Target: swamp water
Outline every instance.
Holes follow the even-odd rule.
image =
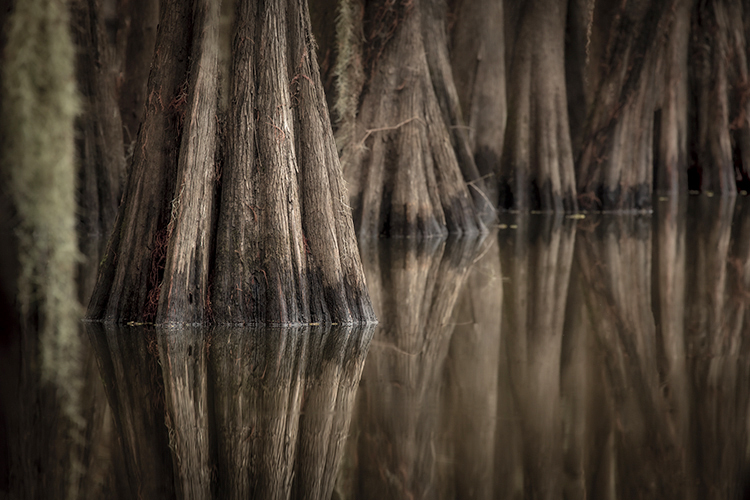
[[[34,377],[34,342],[18,341],[4,348],[9,363],[2,367],[6,411],[1,424],[8,440],[1,448],[0,498],[61,498],[73,491],[77,498],[319,498],[323,499],[552,498],[742,498],[750,489],[750,202],[692,196],[687,202],[661,201],[652,215],[588,215],[582,218],[503,214],[498,228],[482,240],[379,240],[361,248],[368,286],[380,323],[377,327],[213,328],[162,329],[83,323],[81,335],[79,420],[71,425],[56,408],[54,391]]]

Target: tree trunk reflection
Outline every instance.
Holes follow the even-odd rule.
[[[305,326],[294,328],[247,328],[233,327],[161,329],[86,324],[95,343],[102,375],[124,447],[130,483],[142,498],[330,498],[349,424],[355,391],[373,331],[373,327]]]

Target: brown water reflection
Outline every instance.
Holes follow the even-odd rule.
[[[583,220],[527,215],[509,216],[497,234],[475,246],[452,243],[382,243],[378,252],[363,250],[368,281],[380,320],[364,370],[344,466],[339,476],[336,493],[343,498],[737,498],[748,494],[750,361],[748,354],[750,283],[750,207],[725,200],[702,198],[661,202],[653,215],[612,216],[590,215]]]
[[[659,202],[655,214],[624,216],[589,215],[582,220],[538,215],[507,215],[497,232],[479,240],[381,240],[361,249],[368,283],[381,323],[375,330],[317,326],[286,329],[190,328],[177,330],[87,325],[80,359],[84,390],[82,441],[73,443],[52,391],[35,374],[36,340],[22,336],[0,345],[3,445],[10,465],[0,478],[0,498],[63,498],[73,477],[81,498],[470,498],[474,499],[567,498],[627,499],[634,498],[726,499],[748,497],[750,487],[750,203],[705,197]]]
[[[349,423],[354,396],[373,327],[243,328],[235,327],[155,329],[122,326],[105,328],[96,322],[85,325],[93,342],[123,448],[130,489],[120,498],[330,498]]]

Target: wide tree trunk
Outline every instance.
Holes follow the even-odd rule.
[[[536,0],[519,6],[517,25],[508,35],[513,40],[508,85],[508,119],[501,167],[498,175],[501,207],[519,210],[537,210],[559,212],[577,211],[573,157],[569,127],[566,89],[564,47],[567,0]]]
[[[600,406],[608,407],[610,414],[606,420],[607,444],[610,470],[595,471],[613,476],[611,486],[622,497],[684,498],[685,479],[682,475],[682,445],[669,412],[668,399],[660,378],[659,349],[652,297],[653,279],[651,272],[652,250],[650,218],[635,215],[604,222],[591,232],[580,234],[576,250],[576,264],[581,282],[574,289],[581,294],[571,298],[571,307],[584,307],[584,326],[596,340],[596,356],[602,362],[599,374],[607,392]],[[660,474],[659,470],[670,470],[672,474]]]
[[[228,108],[225,121],[218,110],[218,2],[199,0],[185,3],[174,0],[164,5],[149,84],[148,100],[123,201],[89,308],[89,317],[112,322],[194,323],[212,320],[222,323],[246,323],[371,322],[374,316],[364,284],[352,222],[319,76],[306,6],[301,0],[278,0],[262,5],[249,1],[238,1],[234,20]]]
[[[422,0],[390,2],[349,0],[342,2],[340,14],[342,19],[338,35],[337,92],[337,114],[341,122],[338,130],[345,176],[351,191],[351,202],[358,233],[370,236],[433,236],[451,233],[476,233],[484,229],[474,200],[486,197],[476,167],[460,134],[450,132],[453,127],[460,126],[456,97],[446,53],[426,44],[447,44],[444,25],[434,21],[444,11],[438,0]],[[474,199],[467,182],[471,183],[476,195]]]
[[[610,9],[602,2],[596,4],[592,16],[590,46],[603,45],[607,49],[589,60],[590,69],[585,72],[591,80],[594,97],[582,135],[582,143],[577,166],[579,201],[582,208],[597,210],[650,210],[654,181],[654,150],[658,151],[657,164],[662,187],[672,193],[682,177],[678,171],[685,166],[686,123],[685,108],[686,96],[685,69],[688,3],[664,0],[650,3],[632,2]],[[654,142],[658,132],[659,142]]]

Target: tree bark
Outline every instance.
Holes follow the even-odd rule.
[[[503,2],[499,0],[478,1],[466,0],[456,0],[455,4],[450,7],[456,20],[451,33],[451,64],[460,107],[464,113],[470,151],[473,155],[479,175],[483,178],[488,196],[494,206],[498,205],[497,176],[500,168],[507,115]]]
[[[339,31],[338,98],[337,109],[342,120],[339,128],[345,177],[350,188],[355,224],[360,235],[377,236],[431,236],[481,232],[483,224],[466,182],[476,182],[472,185],[481,190],[477,177],[465,179],[451,141],[451,134],[439,102],[453,82],[446,81],[447,55],[443,53],[440,67],[428,65],[430,58],[424,34],[440,28],[424,19],[434,17],[432,9],[440,9],[434,0],[417,0],[410,2],[343,2],[342,7],[354,23],[359,17],[361,24],[353,30]],[[442,31],[431,40],[446,39]],[[356,37],[360,30],[364,32],[364,41]],[[451,122],[450,126],[463,124]]]
[[[149,72],[156,39],[159,20],[159,0],[118,0],[118,15],[125,20],[124,30],[117,35],[125,40],[117,40],[125,49],[120,62],[122,69],[122,79],[120,83],[119,102],[120,111],[122,118],[122,134],[128,153],[132,154],[140,125],[145,110]]]
[[[577,166],[579,199],[582,208],[597,210],[650,210],[653,187],[654,114],[660,105],[660,86],[673,84],[679,70],[680,40],[685,34],[674,31],[679,28],[684,29],[684,24],[676,21],[678,9],[684,15],[684,8],[676,8],[673,2],[666,0],[651,3],[631,2],[595,15],[593,40],[606,43],[606,51],[599,59],[590,61],[596,74],[595,96],[583,134],[582,148]],[[672,98],[680,100],[677,94],[667,99],[667,108],[662,123],[666,129],[661,131],[665,141],[679,141],[679,122]],[[678,161],[674,149],[664,149],[664,161]],[[665,63],[668,68],[666,81],[662,81]],[[678,94],[681,90],[678,84],[674,90]],[[669,51],[667,40],[673,40]],[[667,52],[671,56],[664,62]]]
[[[508,85],[508,117],[501,170],[498,175],[501,207],[523,211],[536,210],[551,212],[572,212],[577,210],[574,169],[568,117],[564,62],[565,23],[567,14],[567,2],[563,0],[540,0],[523,4],[519,11],[518,28],[508,35],[515,36]]]
[[[750,168],[750,85],[750,77],[748,73],[747,44],[744,24],[750,13],[745,3],[724,0],[708,1],[698,1],[693,17],[693,33],[691,51],[693,84],[696,90],[695,105],[696,110],[695,153],[700,180],[699,188],[706,192],[719,193],[725,196],[736,196],[738,181],[747,185]]]
[[[262,5],[247,1],[238,2],[233,30],[229,104],[225,127],[218,113],[218,3],[206,0],[165,5],[160,23],[144,121],[139,134],[124,200],[89,309],[90,318],[116,322],[197,323],[201,322],[301,324],[311,322],[341,323],[372,322],[375,318],[366,291],[343,182],[317,66],[307,10],[301,0],[278,0]]]

